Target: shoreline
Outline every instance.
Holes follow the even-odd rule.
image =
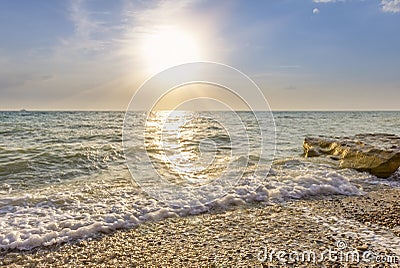
[[[365,252],[373,252],[379,257],[392,256],[391,262],[377,263],[376,258],[369,265],[384,267],[398,267],[400,260],[400,189],[373,189],[363,196],[330,196],[323,198],[314,198],[269,205],[256,204],[251,207],[238,207],[224,212],[166,219],[156,222],[148,222],[131,229],[124,229],[84,240],[46,247],[41,247],[28,251],[13,251],[0,253],[0,265],[13,267],[18,266],[36,267],[99,266],[181,267],[189,266],[202,267],[233,267],[238,266],[269,267],[266,265],[291,265],[297,267],[319,267],[323,264],[328,265],[360,265],[364,262],[336,261],[327,259],[322,262],[310,262],[286,258],[286,263],[279,261],[277,254],[270,255],[272,251],[277,252],[281,251],[301,253],[307,251],[312,251],[318,256],[328,250],[338,249],[339,241],[346,245],[342,252],[357,251],[361,258]]]

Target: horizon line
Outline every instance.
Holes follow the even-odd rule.
[[[400,112],[400,109],[295,109],[291,110],[281,109],[271,109],[270,112]],[[126,112],[129,110],[115,109],[0,109],[0,112]],[[242,111],[247,112],[251,111],[258,112],[265,112],[269,110],[246,110],[242,109],[234,110],[189,110],[183,109],[185,110],[174,110],[177,111],[184,111],[189,112],[187,111],[198,112],[216,112],[235,111],[240,112]],[[164,109],[166,110],[159,109],[154,111],[174,111],[172,110]],[[132,112],[146,112],[143,110],[132,110]]]

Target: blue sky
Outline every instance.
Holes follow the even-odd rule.
[[[203,1],[135,1],[79,0],[67,1],[35,0],[0,0],[0,109],[105,109],[124,110],[136,89],[153,74],[168,66],[195,60],[212,61],[228,64],[244,72],[258,84],[274,110],[366,110],[383,109],[400,110],[400,0],[335,0]],[[173,37],[194,47],[185,52],[175,48],[174,42],[165,37],[165,32],[174,33]],[[154,40],[160,43],[150,44],[148,40]],[[149,45],[154,53],[148,51]]]

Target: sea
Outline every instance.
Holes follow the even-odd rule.
[[[146,118],[149,132],[128,137],[124,136],[126,112],[94,111],[2,111],[0,115],[0,251],[24,250],[86,238],[102,233],[109,233],[119,229],[130,228],[149,221],[155,221],[170,217],[180,217],[226,210],[257,203],[271,204],[315,197],[338,195],[348,196],[365,194],[366,185],[400,187],[398,172],[388,179],[380,179],[370,174],[348,169],[340,169],[329,161],[322,159],[304,158],[302,146],[305,137],[318,135],[337,136],[349,136],[362,133],[377,133],[400,134],[400,111],[341,111],[273,112],[275,133],[269,133],[268,147],[274,158],[265,159],[257,146],[244,150],[246,142],[257,136],[259,125],[247,123],[244,130],[239,125],[255,117],[252,112],[240,112],[234,113],[240,120],[233,118],[233,113],[185,111],[173,114],[173,119],[166,129],[159,126],[168,113],[159,111]],[[179,186],[178,191],[186,188],[197,189],[214,182],[236,168],[244,168],[238,179],[230,181],[229,186],[220,188],[219,195],[214,195],[210,198],[197,198],[195,203],[185,202],[187,196],[179,194],[173,197],[177,203],[166,202],[150,189],[160,190],[157,184],[161,181],[168,184]],[[132,112],[137,114],[130,117],[129,125],[132,131],[144,121],[145,112]],[[246,183],[257,177],[257,187]],[[228,163],[239,163],[232,167]],[[129,143],[124,143],[125,138],[129,139]],[[260,118],[263,112],[258,112]]]

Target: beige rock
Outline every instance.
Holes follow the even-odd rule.
[[[392,134],[360,134],[355,136],[342,138],[336,137],[306,137],[304,141],[303,146],[305,157],[315,157],[325,155],[329,155],[333,160],[337,160],[340,167],[345,168],[352,168],[361,171],[365,171],[370,173],[379,177],[385,178],[390,176],[397,171],[400,165],[400,137]]]

